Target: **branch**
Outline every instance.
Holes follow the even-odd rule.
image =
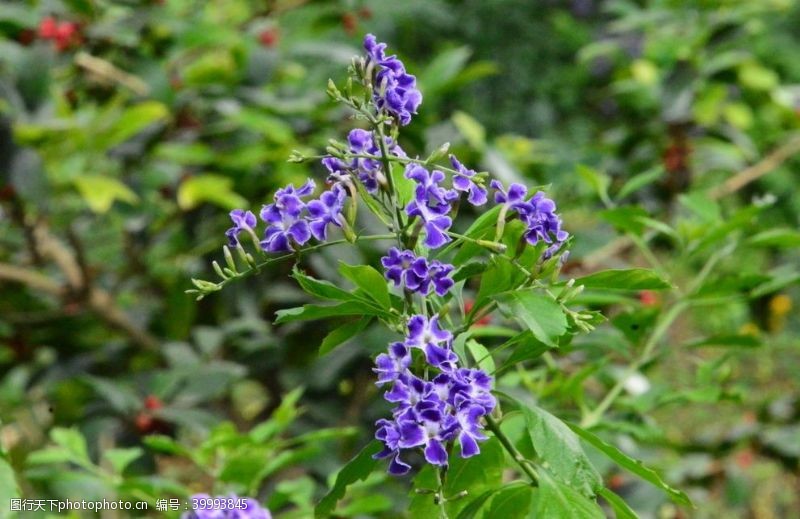
[[[82,300],[90,310],[108,325],[122,332],[140,347],[152,350],[156,349],[159,343],[157,339],[133,323],[125,313],[119,309],[110,293],[102,289],[91,286],[74,254],[56,238],[52,235],[43,223],[33,224],[32,233],[36,252],[43,258],[51,260],[59,269],[66,279],[66,287],[48,277],[33,270],[6,264],[0,264],[0,280],[4,280],[21,283],[33,289],[63,298],[72,295],[83,295]]]

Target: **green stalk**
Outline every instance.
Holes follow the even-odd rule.
[[[497,437],[501,444],[524,473],[530,478],[532,485],[537,486],[538,482],[538,478],[534,470],[525,458],[516,448],[502,431],[496,420],[490,415],[485,416],[488,429]]]

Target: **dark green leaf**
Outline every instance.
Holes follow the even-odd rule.
[[[672,288],[669,283],[652,270],[635,268],[637,269],[630,269],[608,270],[595,273],[575,280],[575,285],[578,286],[582,285],[587,288],[591,288],[613,290],[658,290]]]
[[[371,474],[378,462],[373,456],[381,450],[382,446],[376,439],[368,444],[353,458],[341,469],[336,478],[334,485],[331,489],[315,507],[315,517],[324,517],[329,516],[336,506],[337,502],[341,500],[345,495],[346,490],[348,486],[360,480],[364,480]]]
[[[630,457],[611,444],[607,443],[592,433],[576,425],[569,424],[570,428],[584,440],[621,466],[623,468],[649,482],[663,491],[675,502],[683,505],[692,506],[691,502],[688,497],[681,491],[670,486],[653,470],[647,467],[640,461]]]
[[[365,303],[353,301],[349,301],[338,304],[325,306],[310,304],[300,307],[296,307],[288,309],[278,310],[276,314],[275,324],[281,324],[289,322],[322,319],[332,317],[336,317],[356,315],[382,315],[385,313],[379,311],[372,306]]]
[[[532,498],[536,490],[532,487],[528,485],[509,485],[494,496],[488,511],[485,517],[511,519],[522,519],[528,517],[530,510]]]
[[[495,296],[500,308],[506,315],[515,319],[530,330],[534,337],[548,346],[557,347],[556,339],[565,333],[567,329],[566,317],[559,304],[549,297],[540,293],[534,288],[501,293]]]
[[[340,262],[339,267],[340,273],[354,284],[382,307],[388,309],[391,305],[387,281],[384,276],[371,266],[363,265],[353,266]]]
[[[312,278],[295,267],[292,273],[292,277],[296,279],[298,283],[305,292],[316,297],[330,300],[351,301],[355,299],[355,296],[331,283],[327,281]]]
[[[353,321],[347,322],[336,328],[327,335],[323,340],[318,351],[320,356],[327,354],[338,346],[344,343],[362,331],[371,321],[371,317],[366,317]]]
[[[715,335],[686,343],[687,347],[693,348],[710,346],[729,347],[744,347],[749,348],[763,346],[761,341],[757,336],[746,334],[724,334],[722,335]]]
[[[167,454],[184,456],[191,458],[191,452],[185,447],[170,437],[162,435],[149,435],[144,438],[143,442],[146,446],[155,451]]]

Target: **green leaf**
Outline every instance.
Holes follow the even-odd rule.
[[[282,432],[291,425],[300,413],[300,411],[297,405],[305,389],[301,386],[296,388],[284,395],[279,406],[273,412],[269,419],[251,429],[247,436],[256,443],[262,443],[266,442]]]
[[[493,496],[498,492],[504,489],[506,487],[495,487],[497,488],[492,488],[480,494],[469,502],[459,513],[456,519],[473,519],[483,510],[484,506],[489,500]],[[469,500],[469,496],[467,496],[466,500]]]
[[[484,127],[476,119],[462,111],[456,111],[451,118],[453,123],[471,147],[477,150],[484,150],[486,143],[486,132]]]
[[[554,479],[545,471],[539,471],[539,492],[534,517],[549,518],[592,519],[605,519],[605,515],[597,503],[571,487]]]
[[[794,266],[790,265],[782,265],[769,272],[771,279],[757,286],[750,291],[749,297],[754,298],[760,297],[777,291],[789,285],[797,283],[800,279],[800,272],[794,270]]]
[[[354,315],[376,315],[383,316],[386,312],[380,312],[372,306],[358,301],[349,301],[334,305],[320,305],[308,304],[303,306],[280,310],[276,312],[275,324],[281,324],[289,322],[311,320]]]
[[[154,151],[154,155],[158,158],[171,162],[183,165],[205,165],[214,161],[215,157],[214,151],[207,145],[199,142],[187,143],[168,142],[159,145]]]
[[[752,348],[764,345],[759,338],[753,335],[747,334],[723,334],[721,335],[715,335],[686,343],[685,346],[691,348],[705,347],[709,346],[726,347],[739,347]]]
[[[543,343],[551,347],[557,347],[556,339],[565,333],[567,329],[566,317],[559,304],[547,296],[540,293],[534,288],[505,292],[494,296],[498,303],[501,310],[507,315],[515,319],[530,330],[534,337]]]
[[[508,261],[494,257],[480,279],[480,285],[475,300],[473,311],[480,309],[488,303],[488,299],[498,293],[507,291],[519,286],[521,280],[524,275]]]
[[[549,413],[538,407],[529,407],[520,403],[520,407],[523,413],[530,438],[537,454],[548,466],[548,470],[557,476],[560,481],[566,482],[584,496],[593,497],[599,489],[603,487],[601,477],[586,455],[576,434],[561,420]]]
[[[123,183],[116,179],[110,177],[98,175],[83,175],[75,178],[74,182],[75,186],[91,210],[96,213],[104,213],[108,211],[116,200],[131,204],[135,204],[139,201],[139,197],[129,188]]]
[[[21,496],[20,489],[15,476],[14,470],[3,457],[0,457],[0,518],[5,519],[11,517],[10,508],[10,500],[20,498]]]
[[[693,506],[688,497],[681,491],[670,486],[653,470],[647,467],[640,461],[630,457],[611,444],[607,443],[592,433],[574,424],[569,424],[569,427],[585,441],[604,454],[623,468],[649,482],[666,493],[673,502],[688,506]]]
[[[61,447],[70,454],[70,461],[83,466],[87,466],[92,465],[91,461],[89,457],[85,437],[75,428],[70,428],[56,427],[51,431],[50,436],[54,443]]]
[[[363,318],[345,323],[331,331],[323,340],[320,346],[318,354],[321,356],[325,355],[337,347],[355,336],[363,330],[371,322],[371,317],[363,317]]]
[[[664,172],[664,168],[659,166],[638,174],[632,177],[625,182],[616,194],[616,198],[621,199],[660,179]]]
[[[130,463],[142,456],[143,450],[138,447],[133,447],[131,448],[115,448],[106,450],[103,455],[110,463],[116,473],[121,474]]]
[[[340,262],[339,265],[339,272],[346,278],[352,282],[372,299],[378,303],[382,308],[387,309],[391,307],[391,303],[387,281],[377,270],[370,266],[364,265],[359,265],[353,266]]]
[[[621,497],[612,491],[606,488],[599,490],[599,494],[603,497],[613,510],[617,519],[639,519],[638,516]]]
[[[447,86],[465,66],[471,54],[471,50],[466,46],[461,46],[443,51],[434,57],[429,63],[425,69],[419,76],[418,80],[421,86],[422,90],[431,95],[444,90]]]
[[[152,450],[166,454],[175,455],[191,458],[192,456],[190,451],[184,446],[170,437],[163,435],[149,435],[143,438],[143,443]]]
[[[103,144],[107,147],[112,147],[125,141],[143,130],[147,127],[168,117],[169,111],[165,105],[156,101],[145,101],[134,106],[127,108],[119,119],[115,123],[108,136],[102,138]]]
[[[180,208],[184,210],[190,210],[206,202],[211,203],[226,209],[233,209],[247,206],[247,200],[232,190],[233,183],[230,178],[214,174],[200,174],[189,178],[180,184],[177,194],[177,201]]]
[[[777,229],[772,229],[758,233],[747,240],[748,245],[755,247],[793,248],[800,247],[800,234],[797,230],[785,228],[779,228]]]
[[[595,273],[575,280],[575,286],[583,285],[586,288],[591,288],[613,290],[658,290],[672,288],[669,283],[652,270],[646,269],[636,268],[632,269],[607,270]]]
[[[355,296],[349,292],[327,281],[315,279],[302,272],[295,266],[293,270],[292,275],[297,281],[300,286],[306,293],[323,299],[345,301],[355,300]]]
[[[623,206],[605,210],[598,213],[599,217],[612,225],[619,231],[626,232],[630,232],[636,235],[641,235],[646,226],[639,220],[649,214],[642,208],[637,206]]]
[[[339,471],[334,484],[330,491],[325,495],[315,508],[315,517],[324,517],[329,516],[336,506],[337,502],[341,500],[345,495],[347,487],[360,480],[365,480],[374,470],[378,460],[374,459],[373,455],[381,451],[382,447],[378,440],[373,440],[368,444]]]
[[[393,181],[399,205],[405,207],[412,198],[413,196],[416,184],[413,180],[405,177],[404,169],[393,164],[392,163],[391,168]]]
[[[474,361],[480,369],[488,373],[495,373],[495,363],[490,353],[486,347],[474,340],[471,339],[466,342],[466,347],[469,351]]]
[[[532,333],[528,330],[525,330],[498,347],[497,349],[504,349],[507,347],[513,347],[513,352],[506,362],[506,365],[513,365],[517,363],[538,358],[550,348],[547,345],[533,337]]]
[[[485,516],[490,518],[519,519],[527,518],[530,512],[531,502],[536,489],[528,485],[509,485],[494,496],[488,511]]]
[[[577,167],[577,171],[579,175],[595,192],[602,201],[606,202],[610,202],[610,199],[608,195],[608,190],[611,180],[607,175],[595,169],[580,163]]]

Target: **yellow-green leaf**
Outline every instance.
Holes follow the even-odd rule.
[[[78,177],[74,180],[74,184],[92,211],[96,213],[104,213],[108,211],[116,200],[122,201],[131,204],[136,204],[139,200],[138,196],[133,191],[120,181],[111,177],[96,175],[86,175]]]
[[[223,176],[214,174],[201,174],[190,178],[181,183],[177,195],[178,204],[181,209],[188,210],[196,207],[205,202],[214,204],[227,209],[239,208],[247,205],[247,201],[232,189],[232,179]]]

